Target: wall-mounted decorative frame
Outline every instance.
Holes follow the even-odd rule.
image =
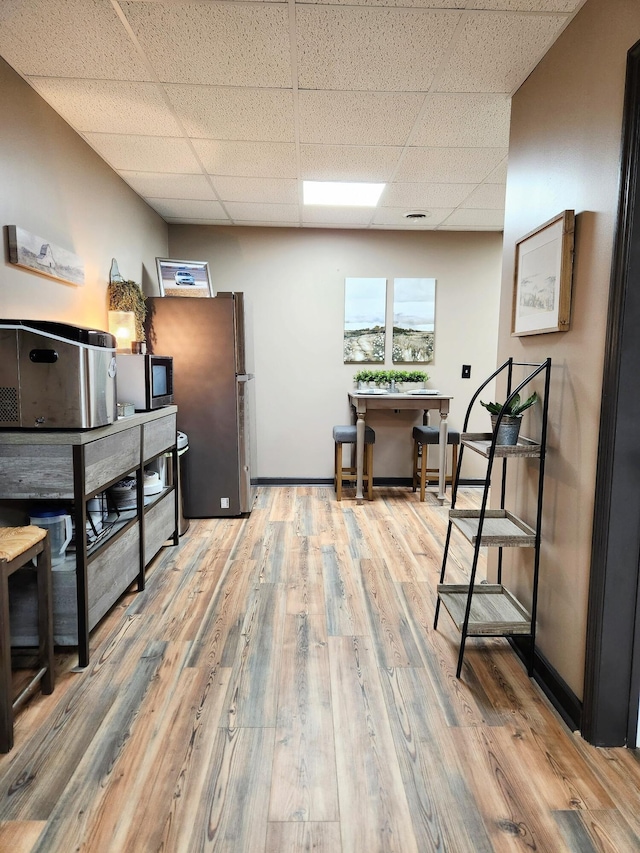
[[[30,271],[34,271],[62,282],[79,286],[83,286],[85,282],[84,262],[77,255],[52,243],[17,226],[8,225],[8,235],[9,257],[10,262]]]
[[[519,336],[569,330],[570,325],[571,293],[574,247],[575,211],[566,210],[522,238],[516,243],[512,321],[512,336]]]
[[[384,363],[385,354],[386,288],[387,278],[345,278],[344,358],[344,363]]]
[[[208,262],[198,261],[156,258],[159,287],[161,296],[212,297],[213,293],[209,270]]]
[[[435,298],[436,280],[432,278],[395,278],[394,282],[392,359],[394,363],[428,363],[433,362],[435,334]]]

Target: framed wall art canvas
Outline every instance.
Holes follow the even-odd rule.
[[[17,226],[8,225],[9,258],[10,262],[30,271],[39,273],[62,282],[81,286],[85,284],[85,273],[83,260],[70,251],[56,245],[46,239],[33,234]]]
[[[432,278],[395,278],[394,283],[393,310],[393,329],[392,358],[394,363],[428,363],[433,361],[435,330],[435,294],[436,280]]]
[[[212,297],[213,293],[209,271],[208,262],[200,261],[156,258],[159,286],[161,296]]]
[[[363,278],[345,278],[344,359],[344,363],[366,362],[371,363],[383,363],[385,356],[386,286],[387,280],[383,278]]]
[[[521,336],[568,330],[570,325],[571,293],[574,245],[575,214],[573,210],[566,210],[525,236],[516,243],[512,324],[512,335]]]

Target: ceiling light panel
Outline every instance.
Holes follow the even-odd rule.
[[[180,120],[189,136],[199,138],[284,142],[294,142],[294,127],[293,94],[291,90],[259,89],[250,88],[246,89],[174,85],[166,85],[166,91]]]
[[[164,99],[156,84],[117,81],[38,78],[29,81],[36,91],[77,130],[85,132],[173,136],[181,136],[183,132],[167,108]]]
[[[193,139],[193,145],[207,172],[213,175],[230,175],[256,177],[296,178],[298,173],[296,155],[296,149],[294,144],[259,142],[213,140],[207,139]]]
[[[376,207],[384,187],[384,183],[359,183],[332,181],[326,181],[320,182],[303,180],[303,205],[316,205],[362,207]]]
[[[121,24],[111,3],[91,2],[84,0],[30,0],[26,2],[6,2],[0,3],[0,55],[25,76],[41,76],[145,81],[151,79],[147,67],[140,59]]]
[[[300,174],[303,179],[321,181],[345,181],[384,182],[390,178],[398,162],[403,149],[390,147],[359,147],[320,145],[300,145]]]
[[[288,7],[280,3],[196,3],[176,4],[121,2],[121,6],[139,42],[161,81],[168,82],[234,86],[291,87],[291,66]]]
[[[132,136],[113,134],[83,134],[91,146],[116,170],[163,172],[201,174],[201,168],[186,139]]]
[[[493,92],[511,93],[528,75],[565,25],[567,18],[563,15],[532,15],[482,13],[469,15],[456,41],[451,57],[437,83],[437,90],[444,92]]]
[[[424,93],[346,92],[311,91],[299,91],[298,97],[300,124],[300,142],[313,143],[347,145],[405,145],[424,101]]]
[[[451,40],[460,17],[458,12],[379,8],[345,8],[317,6],[298,6],[297,11],[297,54],[299,87],[306,89],[366,90],[422,92],[429,90],[435,72]]]

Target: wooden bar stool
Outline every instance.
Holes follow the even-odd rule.
[[[13,729],[14,713],[33,692],[36,685],[40,682],[42,693],[49,694],[54,690],[54,674],[51,563],[50,545],[48,531],[35,525],[15,528],[0,528],[0,753],[7,753],[13,747]],[[36,562],[38,608],[38,671],[16,700],[12,702],[11,649],[8,578],[33,558]]]
[[[415,492],[419,481],[420,485],[420,501],[424,503],[426,485],[431,480],[437,480],[439,473],[439,468],[427,468],[427,451],[429,445],[439,445],[440,438],[438,426],[414,426],[413,431],[414,446],[413,451],[413,491]],[[452,465],[451,474],[445,477],[445,484],[454,484],[457,468],[458,446],[460,442],[460,433],[454,430],[448,430],[447,439],[447,444],[452,447]]]
[[[356,465],[343,466],[342,448],[343,444],[356,445],[356,425],[350,425],[333,427],[333,436],[335,444],[335,455],[334,484],[337,500],[340,501],[342,496],[342,481],[356,482]],[[365,442],[363,466],[363,484],[366,480],[367,488],[367,496],[369,500],[373,500],[373,445],[375,441],[375,431],[370,427],[365,425]]]

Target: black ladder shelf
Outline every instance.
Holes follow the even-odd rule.
[[[468,636],[517,637],[527,641],[527,669],[530,677],[533,673],[540,553],[544,470],[545,463],[551,358],[539,363],[517,362],[510,358],[481,384],[470,401],[465,417],[445,544],[433,628],[437,628],[441,603],[445,607],[461,635],[456,677],[460,678],[466,642]],[[497,445],[496,440],[499,427],[513,398],[538,376],[544,379],[544,385],[540,441],[520,436],[516,445]],[[531,527],[505,508],[507,461],[522,457],[539,458],[535,528]],[[529,610],[502,584],[502,561],[504,547],[534,548],[534,560],[531,605]],[[455,508],[462,461],[466,448],[488,459],[480,510],[459,510]],[[467,431],[471,412],[483,389],[504,371],[507,379],[507,398],[498,416],[492,433],[471,433]],[[452,531],[455,527],[474,548],[469,584],[453,584],[444,582]],[[498,547],[497,584],[475,583],[481,547]],[[494,463],[497,458],[502,458],[500,509],[491,509],[487,507]],[[532,368],[524,380],[513,388],[513,367]]]

